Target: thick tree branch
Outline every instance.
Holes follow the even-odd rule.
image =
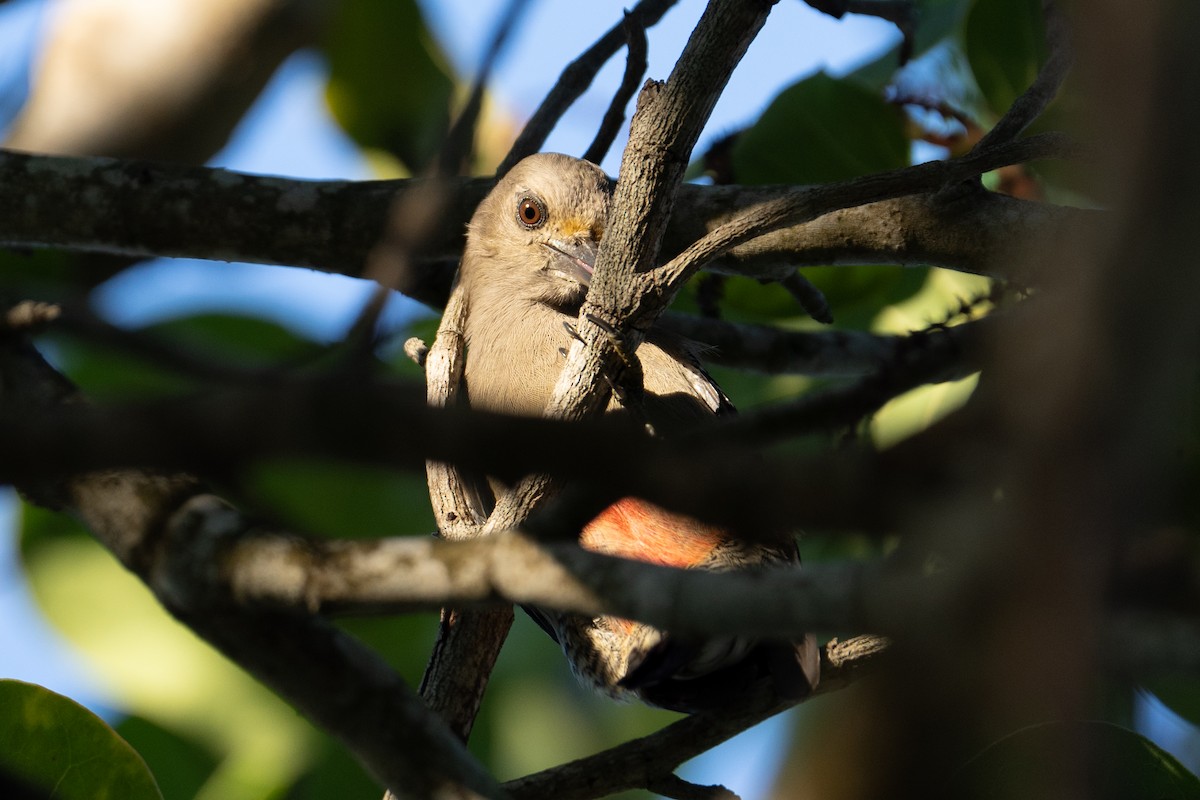
[[[642,621],[687,637],[736,633],[783,639],[798,638],[810,630],[855,630],[866,625],[865,612],[885,590],[878,563],[817,564],[805,568],[721,573],[665,567],[588,552],[573,543],[539,544],[519,532],[507,531],[469,541],[441,542],[419,536],[367,541],[326,541],[262,534],[233,541],[219,559],[220,584],[240,603],[338,613],[433,611],[443,605],[523,604],[596,616],[607,614]]]
[[[903,495],[904,473],[897,473],[884,482],[874,457],[765,462],[753,448],[729,438],[719,447],[708,433],[694,440],[656,441],[607,419],[583,423],[511,417],[453,408],[431,409],[414,387],[370,382],[348,387],[337,375],[305,380],[263,379],[243,387],[209,391],[195,396],[100,407],[10,409],[0,414],[0,435],[6,443],[6,457],[0,464],[0,480],[26,483],[99,469],[142,467],[228,477],[246,462],[272,455],[321,455],[415,469],[432,459],[466,465],[488,474],[513,478],[532,472],[547,472],[563,478],[584,478],[590,487],[641,495],[662,505],[728,524],[795,525],[798,519],[814,525],[860,525],[876,531],[887,516],[890,503]],[[495,531],[519,526],[545,486],[528,485],[503,498],[488,523]],[[793,430],[844,425],[846,416],[837,403],[816,403],[811,409],[788,412]],[[897,382],[908,374],[903,358],[894,365]],[[869,399],[883,396],[876,386],[867,385]],[[865,488],[871,486],[873,502],[861,502]],[[956,356],[954,346],[929,351]],[[956,332],[930,334],[952,342]],[[933,361],[913,362],[929,370]]]
[[[397,193],[421,192],[426,181],[305,181],[144,162],[38,156],[0,151],[0,241],[18,247],[48,247],[142,258],[166,256],[288,265],[362,276],[368,255],[383,231]],[[837,211],[804,224],[792,225],[740,245],[709,265],[718,271],[780,280],[797,266],[839,263],[933,264],[1032,283],[1038,278],[1012,257],[1025,241],[1058,237],[1099,222],[1105,214],[980,194],[947,202],[920,194]],[[397,289],[436,308],[445,304],[454,265],[462,250],[464,225],[492,184],[486,179],[451,180],[445,208]],[[682,186],[664,239],[663,254],[670,257],[747,209],[774,201],[795,191],[791,187]]]

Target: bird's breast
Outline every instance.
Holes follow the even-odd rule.
[[[571,343],[564,323],[574,319],[542,304],[511,302],[487,306],[478,315],[473,308],[465,330],[467,348],[464,369],[467,398],[472,407],[504,413],[537,416],[543,413],[564,363],[562,352]]]

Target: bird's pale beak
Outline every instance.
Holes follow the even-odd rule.
[[[560,274],[585,286],[590,286],[596,256],[597,244],[591,239],[567,241],[559,239],[553,239],[542,243],[553,252],[551,260],[547,265],[546,269]]]

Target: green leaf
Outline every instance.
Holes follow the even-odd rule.
[[[821,73],[800,81],[781,92],[752,127],[740,134],[733,150],[734,175],[741,184],[787,183],[810,184],[833,182],[907,165],[909,148],[900,112],[884,101],[880,94],[853,81],[835,79]],[[839,324],[863,327],[881,306],[904,298],[918,290],[924,278],[923,273],[886,267],[846,267],[807,269],[804,275],[825,293]],[[744,308],[773,317],[800,316],[796,301],[778,286],[758,287],[749,282],[732,280],[727,283],[725,303],[732,310]]]
[[[13,680],[0,680],[0,743],[0,763],[6,771],[34,785],[52,791],[55,798],[89,800],[162,800],[162,796],[146,764],[138,753],[99,717],[75,702],[42,687]]]
[[[1089,796],[1106,800],[1200,800],[1200,781],[1170,755],[1139,734],[1107,722],[1054,722],[1025,728],[993,744],[973,759],[952,778],[949,796],[969,797],[978,799],[1046,796],[1044,791],[1062,777],[1063,764],[1072,764],[1081,747],[1087,758]]]
[[[35,299],[50,302],[62,300],[78,295],[79,285],[86,285],[84,270],[78,259],[66,252],[46,249],[19,249],[6,247],[0,249],[0,271],[5,283],[0,288],[0,299],[7,303],[28,299]]]
[[[917,23],[914,33],[912,60],[916,59],[958,32],[961,22],[970,6],[970,0],[917,0]],[[898,44],[876,58],[860,66],[846,76],[850,80],[877,91],[882,91],[900,67],[899,61],[900,45]]]
[[[401,160],[415,174],[437,151],[448,128],[450,102],[454,88],[450,69],[425,25],[416,0],[346,0],[338,4],[324,47],[331,71],[326,96],[334,116],[351,137],[364,147],[387,151]]]
[[[54,366],[65,374],[92,400],[157,396],[178,393],[198,388],[198,383],[174,370],[164,368],[104,344],[85,339],[63,335],[53,331],[37,338],[36,343],[39,349]]]
[[[221,313],[207,313],[172,319],[141,328],[141,333],[214,364],[225,364],[246,368],[265,368],[273,366],[284,366],[314,360],[326,352],[327,348],[306,338],[276,322],[256,317]]]
[[[963,20],[971,5],[971,0],[917,0],[917,25],[915,35],[914,55],[919,56],[948,37],[957,33]]]
[[[128,716],[116,725],[116,730],[141,756],[152,769],[164,797],[173,798],[195,798],[219,763],[215,754],[203,748],[192,740],[140,716]]]
[[[243,487],[253,502],[266,509],[275,519],[296,529],[336,538],[382,537],[411,533],[428,533],[436,529],[423,476],[419,477],[356,464],[279,460],[261,463],[245,476]]]
[[[733,149],[734,173],[738,182],[746,184],[814,184],[842,180],[902,166],[908,164],[909,148],[901,113],[885,101],[880,94],[852,81],[835,79],[819,73],[790,86],[776,97],[755,124],[740,135]]]
[[[257,800],[278,796],[310,767],[317,733],[293,709],[198,638],[164,610],[145,586],[65,515],[39,512],[25,505],[21,550],[33,596],[45,615],[87,661],[90,674],[104,684],[116,705],[194,742],[200,742],[220,763],[205,781],[200,797],[228,800]]]
[[[1013,102],[1033,81],[1046,58],[1045,35],[1040,0],[976,0],[966,20],[964,35],[966,54],[978,85],[992,111],[999,116],[1006,112]]]
[[[137,333],[147,341],[184,355],[200,364],[218,369],[256,370],[314,364],[332,352],[330,348],[311,341],[272,321],[241,315],[210,313],[177,318],[140,328]],[[186,363],[181,369],[173,369],[112,343],[94,341],[84,337],[53,332],[38,338],[49,359],[94,399],[172,394],[199,388],[200,380],[188,374]]]
[[[1146,681],[1143,686],[1173,712],[1193,725],[1200,727],[1200,680],[1193,676],[1165,676]]]

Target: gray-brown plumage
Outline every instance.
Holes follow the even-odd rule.
[[[613,187],[596,165],[559,154],[539,154],[523,160],[504,177],[478,208],[471,221],[459,276],[467,301],[465,393],[472,407],[523,415],[541,415],[549,401],[572,338],[566,324],[574,323],[589,285],[596,250],[605,228]],[[562,646],[579,678],[616,698],[635,696],[653,704],[685,711],[702,710],[734,701],[758,681],[770,676],[780,694],[801,695],[817,683],[818,650],[811,636],[798,643],[765,643],[734,636],[694,643],[676,640],[649,626],[609,617],[592,618],[530,611]],[[626,498],[605,510],[581,532],[581,545],[593,550],[656,563],[692,568],[723,569],[798,560],[791,538],[772,545],[734,541],[722,530],[670,513],[636,498]],[[685,343],[652,331],[636,354],[643,371],[644,399],[640,409],[659,432],[679,431],[732,408]],[[619,411],[621,402],[614,397],[609,411]]]

